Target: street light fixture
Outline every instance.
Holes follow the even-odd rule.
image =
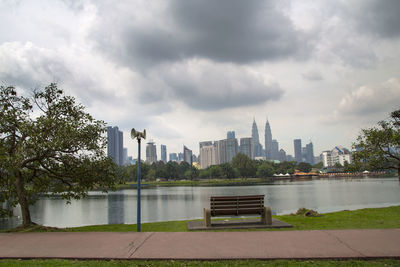
[[[131,138],[134,139],[136,138],[138,142],[138,149],[137,170],[137,232],[141,232],[141,165],[140,167],[141,161],[140,157],[141,151],[141,138],[145,139],[146,137],[146,130],[143,130],[143,132],[139,132],[132,128],[131,133]]]

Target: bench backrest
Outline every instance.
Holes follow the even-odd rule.
[[[210,198],[210,206],[211,216],[235,215],[254,214],[262,214],[264,210],[264,195],[254,195],[250,196],[215,196]]]

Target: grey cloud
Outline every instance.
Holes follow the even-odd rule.
[[[363,0],[361,1],[357,1],[353,11],[351,13],[356,24],[358,29],[362,32],[375,35],[384,38],[396,38],[400,36],[400,1],[396,0]]]
[[[208,62],[195,62],[184,64],[177,64],[169,68],[157,69],[154,75],[160,76],[165,85],[154,89],[150,92],[146,91],[141,94],[147,101],[150,95],[159,97],[158,101],[166,102],[177,101],[184,103],[191,108],[199,110],[219,110],[223,109],[262,104],[266,102],[279,100],[283,94],[283,92],[278,83],[271,81],[265,81],[263,77],[259,74],[254,74],[234,65],[221,65]]]
[[[38,47],[31,43],[22,44],[18,42],[9,42],[0,45],[0,80],[5,83],[19,87],[25,91],[29,91],[35,88],[46,86],[52,82],[57,82],[61,88],[67,90],[77,96],[86,104],[90,104],[94,101],[103,99],[105,101],[113,101],[117,102],[114,97],[101,90],[97,81],[89,75],[82,74],[81,68],[84,68],[78,64],[72,64],[62,55],[53,50]]]
[[[323,80],[322,74],[318,71],[309,71],[302,74],[303,79],[311,81],[318,81]]]
[[[291,58],[304,58],[309,54],[310,50],[306,36],[295,29],[290,20],[270,1],[243,1],[239,0],[231,1],[202,1],[195,0],[191,1],[171,1],[164,10],[148,21],[140,16],[134,5],[122,5],[123,10],[117,5],[107,3],[99,6],[99,19],[91,34],[98,48],[124,64],[144,66],[149,66],[160,63],[178,61],[191,58],[205,58],[219,62],[231,62],[241,64],[267,60],[271,60]],[[142,20],[146,20],[144,24]]]

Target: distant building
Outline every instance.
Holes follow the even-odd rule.
[[[161,143],[161,159],[165,164],[167,161],[167,150],[166,145],[162,145]]]
[[[235,137],[235,131],[228,131],[227,134],[227,139],[234,139]]]
[[[217,141],[214,142],[216,149],[217,156],[216,163],[217,164],[222,164],[228,162],[227,160],[226,145],[227,145],[226,138],[225,140],[221,140]]]
[[[218,155],[217,156],[216,146],[214,145],[210,145],[206,146],[202,146],[200,152],[200,163],[201,169],[204,169],[208,167],[216,164]]]
[[[271,153],[272,159],[277,160],[279,160],[279,144],[277,140],[273,139],[272,142],[272,149]]]
[[[128,157],[127,148],[123,148],[123,165],[127,165],[128,163]]]
[[[178,153],[178,161],[183,161],[184,159],[184,154],[182,153]]]
[[[265,126],[265,153],[266,159],[272,159],[272,135],[270,125],[268,119]]]
[[[314,165],[314,159],[313,144],[311,141],[310,143],[306,145],[305,154],[305,160],[306,162],[312,164],[310,165]]]
[[[286,161],[292,162],[295,161],[295,158],[291,155],[290,154],[286,156]]]
[[[253,148],[253,158],[261,156],[262,147],[259,142],[259,135],[257,125],[255,121],[255,119],[253,119],[252,130]]]
[[[199,157],[194,154],[192,156],[192,164],[196,162],[197,163],[199,163],[199,159],[200,161]]]
[[[177,153],[170,153],[169,156],[169,161],[178,161],[178,157]]]
[[[226,162],[231,162],[233,158],[238,152],[238,143],[236,138],[233,138],[225,140],[226,144]]]
[[[254,158],[253,147],[253,141],[251,137],[247,138],[240,138],[240,152],[246,155],[250,158]]]
[[[189,163],[189,165],[192,165],[193,161],[192,154],[192,150],[188,149],[185,145],[183,148],[183,157],[185,162]]]
[[[344,166],[345,162],[350,163],[348,164],[352,163],[352,157],[351,152],[347,149],[341,146],[336,146],[335,148],[329,151],[324,151],[322,152],[320,157],[324,167],[328,168],[332,167],[336,164],[338,163]]]
[[[146,149],[146,163],[151,164],[155,162],[157,162],[157,155],[155,143],[153,141],[149,141],[147,144]]]
[[[279,156],[278,160],[281,162],[287,161],[287,158],[285,150],[281,149],[279,151]]]
[[[119,131],[118,127],[109,127],[111,126],[107,127],[107,155],[113,159],[114,163],[120,166],[122,166],[124,162],[123,159],[123,132]]]
[[[294,139],[294,149],[295,157],[295,161],[300,162],[302,162],[302,150],[301,139]]]

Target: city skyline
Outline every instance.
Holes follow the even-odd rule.
[[[167,146],[169,152],[181,152],[183,144],[199,155],[199,140],[223,140],[227,132],[234,130],[237,137],[250,137],[253,117],[257,123],[262,146],[266,115],[272,128],[273,138],[279,142],[279,148],[294,156],[293,139],[312,140],[315,155],[339,145],[350,148],[363,128],[372,127],[379,121],[388,118],[390,112],[399,108],[400,96],[400,1],[359,0],[333,1],[290,0],[286,1],[177,1],[173,0],[150,2],[141,0],[112,2],[87,0],[83,1],[44,0],[39,2],[27,1],[0,1],[0,10],[7,10],[0,19],[0,79],[3,83],[16,86],[18,91],[30,96],[33,89],[55,82],[69,95],[76,97],[93,117],[119,127],[129,154],[136,158],[137,145],[129,134],[132,128],[149,131],[147,137]]]

